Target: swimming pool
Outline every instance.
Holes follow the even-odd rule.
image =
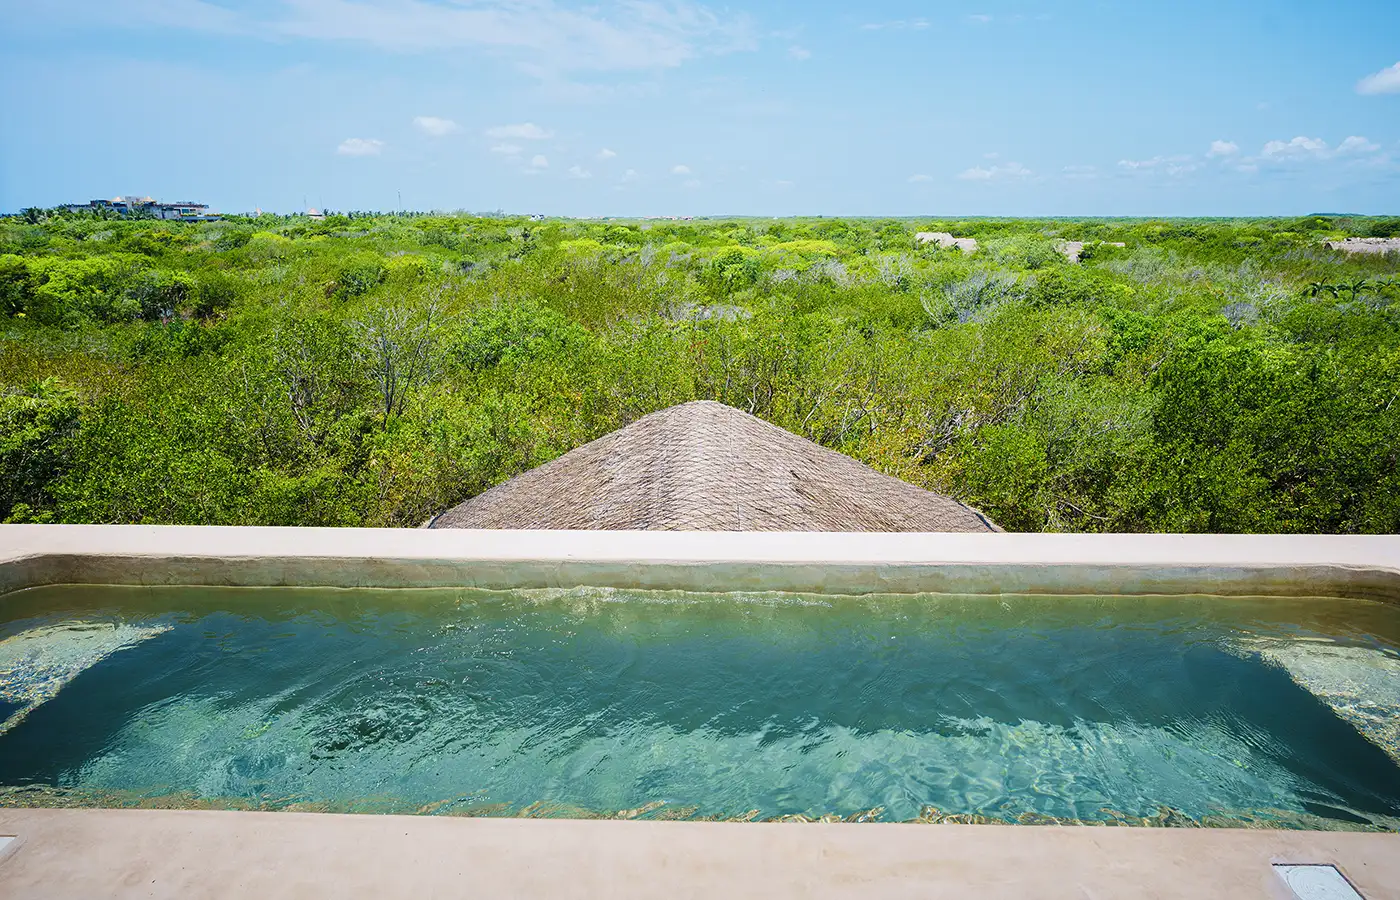
[[[605,588],[511,590],[132,587],[90,585],[36,587],[5,595],[0,633],[0,804],[151,805],[488,815],[726,819],[1053,822],[1397,829],[1400,812],[1400,607],[1367,599],[1199,596],[1015,596],[936,594],[696,593]]]

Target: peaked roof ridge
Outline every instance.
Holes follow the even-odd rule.
[[[463,502],[427,523],[436,528],[619,529],[729,531],[1000,531],[985,515],[959,502],[904,482],[739,409],[709,400],[697,400],[658,410]]]

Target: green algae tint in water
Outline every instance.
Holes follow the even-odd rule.
[[[580,815],[646,810],[645,815],[716,818],[879,814],[885,821],[969,814],[999,819],[1245,821],[1283,826],[1396,828],[1400,814],[1400,608],[1362,601],[1204,598],[1024,598],[921,596],[694,595],[581,589],[569,592],[365,591],[360,590],[43,588],[6,596],[0,650],[0,803],[164,804],[364,811]]]

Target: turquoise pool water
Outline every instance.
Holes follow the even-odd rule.
[[[706,595],[599,590],[531,592],[83,587],[32,589],[0,600],[0,803],[180,805],[508,815],[618,815],[651,817],[1065,820],[1396,828],[1400,819],[1400,608],[1364,601],[1239,598]]]

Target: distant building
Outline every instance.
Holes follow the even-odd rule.
[[[189,201],[167,203],[159,202],[148,196],[144,197],[125,196],[113,198],[109,200],[101,199],[92,200],[85,204],[66,204],[61,208],[74,212],[109,210],[123,216],[135,213],[148,214],[161,220],[192,221],[218,221],[221,217],[216,213],[210,212],[208,205]]]
[[[321,221],[326,218],[325,214],[321,211],[315,208],[309,208],[307,213],[308,218],[314,221]]]

